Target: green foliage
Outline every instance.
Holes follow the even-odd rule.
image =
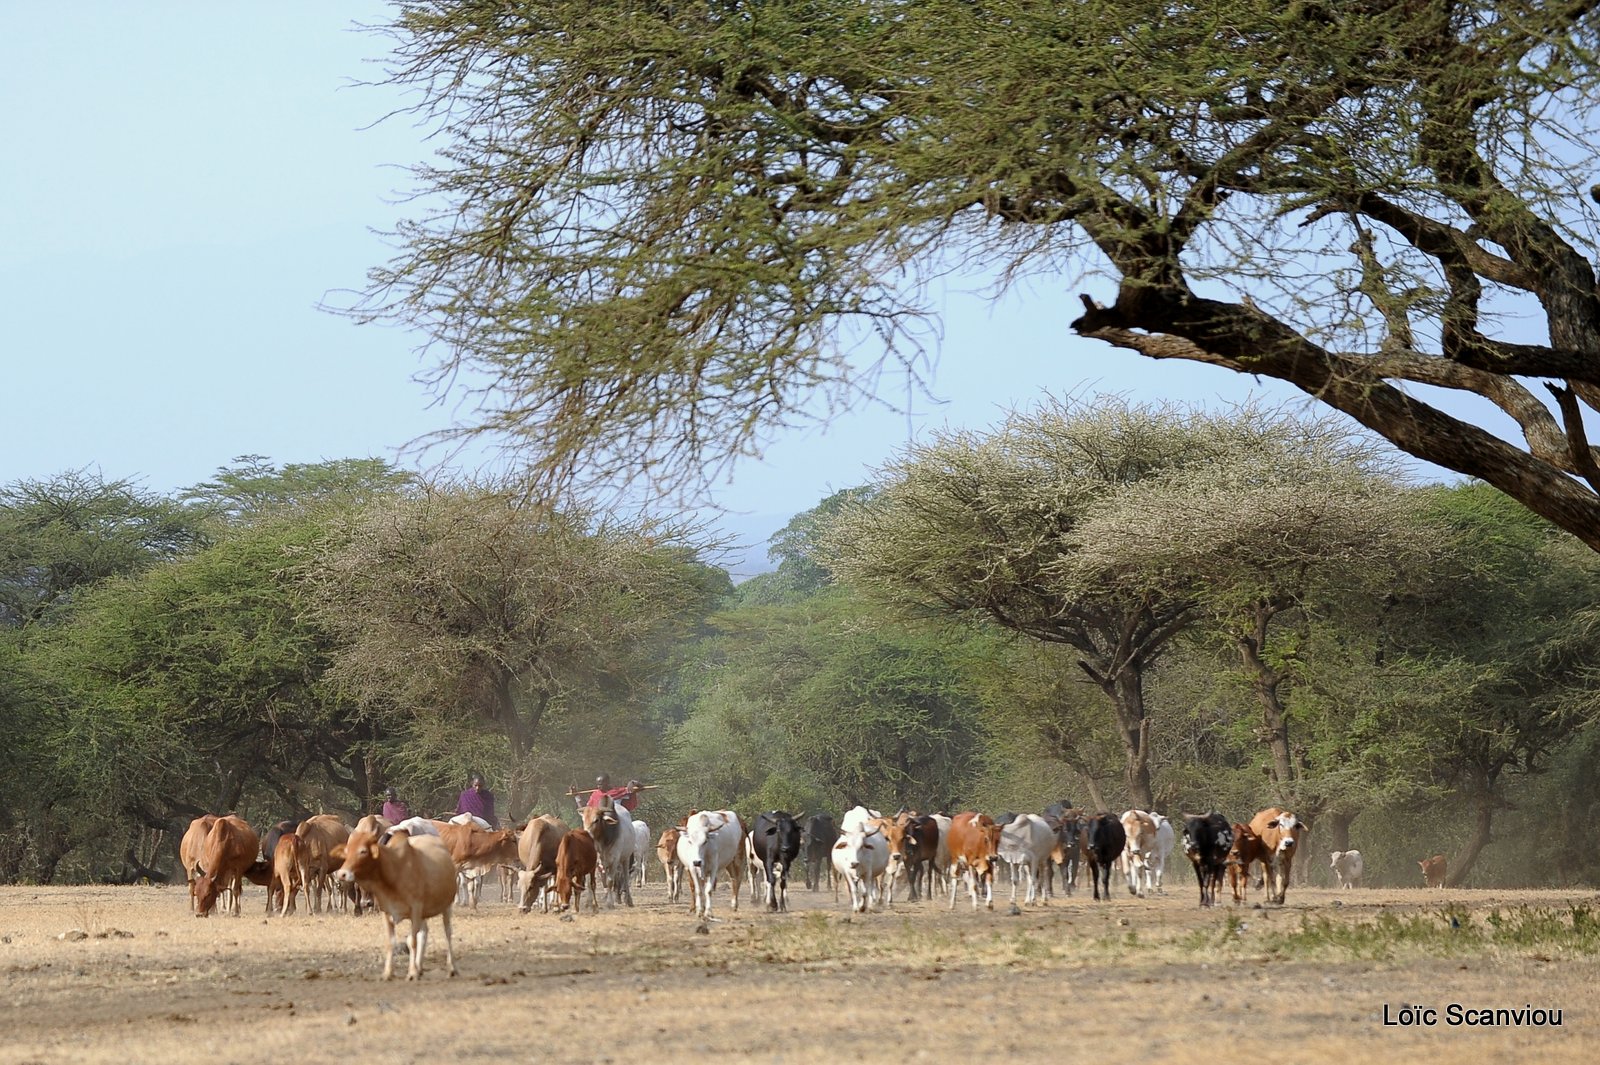
[[[853,369],[851,349],[865,342],[917,380],[936,307],[930,279],[960,267],[1016,278],[1099,275],[1117,294],[1110,307],[1087,298],[1077,333],[1155,358],[1184,358],[1286,381],[1422,457],[1491,482],[1597,547],[1600,509],[1591,448],[1563,428],[1600,402],[1600,296],[1594,291],[1595,216],[1586,193],[1596,166],[1597,18],[1589,7],[1480,0],[1439,11],[1430,5],[1085,0],[1066,7],[1015,2],[804,0],[650,6],[616,0],[434,1],[401,4],[393,26],[392,83],[417,95],[411,114],[432,125],[444,149],[415,171],[427,213],[398,225],[399,249],[351,314],[402,321],[431,337],[441,384],[467,369],[489,380],[478,417],[462,433],[500,433],[548,481],[582,475],[607,486],[640,475],[668,486],[705,485],[777,427],[859,403],[879,391],[881,362]],[[1478,393],[1519,423],[1527,447],[1512,446],[1402,388],[1407,381]],[[1502,313],[1507,292],[1538,316],[1549,343],[1531,343]],[[1562,378],[1560,424],[1528,378]]]
[[[264,455],[237,456],[233,465],[220,468],[214,479],[188,488],[181,499],[204,513],[234,523],[255,520],[292,510],[317,506],[354,507],[382,496],[404,492],[415,483],[415,476],[381,459],[341,459],[309,464],[288,463],[280,469]]]
[[[695,806],[720,804],[741,809],[771,808],[840,810],[859,801],[892,808],[903,804],[934,809],[971,792],[982,742],[978,695],[970,680],[969,650],[943,636],[898,626],[842,590],[834,590],[789,607],[741,607],[719,616],[718,657],[705,665],[687,720],[668,735],[665,765],[676,795]]]
[[[44,481],[22,480],[0,488],[0,626],[24,626],[43,620],[51,611],[64,605],[76,590],[109,577],[134,574],[160,562],[174,559],[204,543],[199,518],[177,504],[142,490],[129,480],[107,481],[97,473],[76,469]]]

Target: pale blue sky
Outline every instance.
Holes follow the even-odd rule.
[[[361,287],[366,269],[387,256],[379,231],[404,214],[392,195],[408,186],[400,167],[427,155],[422,131],[399,119],[370,126],[399,102],[388,90],[350,86],[378,76],[385,41],[351,26],[385,21],[388,6],[375,0],[260,4],[92,2],[67,6],[13,3],[0,41],[0,304],[5,324],[0,344],[5,400],[0,406],[0,483],[86,466],[165,492],[203,480],[238,454],[260,453],[282,463],[374,455],[393,459],[407,442],[469,415],[452,396],[440,405],[415,382],[417,337],[393,328],[358,325],[315,309],[327,292]],[[1193,363],[1157,363],[1074,338],[1066,325],[1080,310],[1073,289],[1038,283],[995,303],[979,292],[949,294],[935,391],[946,403],[917,399],[914,418],[889,409],[863,409],[776,442],[762,462],[745,462],[717,495],[733,532],[755,543],[831,491],[859,483],[914,432],[948,424],[982,426],[1041,395],[1105,391],[1210,404],[1297,394]],[[485,461],[476,453],[460,457],[465,468]],[[904,400],[891,384],[884,398]]]

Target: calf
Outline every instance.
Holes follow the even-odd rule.
[[[802,844],[804,852],[806,889],[814,891],[820,888],[822,879],[825,874],[833,885],[837,899],[837,878],[830,859],[832,847],[839,837],[839,833],[831,816],[826,814],[814,814],[806,821]]]
[[[1364,859],[1358,850],[1330,852],[1330,864],[1339,886],[1346,889],[1359,887],[1364,873]]]
[[[1263,863],[1266,871],[1267,901],[1279,904],[1284,902],[1299,842],[1307,827],[1292,813],[1273,807],[1258,812],[1250,823],[1250,830],[1261,839],[1269,858]]]
[[[1446,883],[1447,861],[1443,854],[1437,854],[1419,862],[1426,887],[1443,889]]]
[[[753,854],[762,871],[765,888],[765,901],[768,911],[787,911],[787,879],[791,865],[799,855],[801,843],[801,829],[793,817],[784,811],[774,811],[757,815],[751,830],[750,837]]]
[[[1087,852],[1086,856],[1096,901],[1110,901],[1110,881],[1112,868],[1126,847],[1126,834],[1122,822],[1115,816],[1108,813],[1101,813],[1091,818],[1088,822],[1082,837]],[[1102,897],[1102,884],[1105,892]]]
[[[1194,867],[1199,885],[1201,907],[1210,907],[1215,904],[1217,891],[1221,884],[1229,852],[1234,840],[1233,830],[1226,818],[1220,813],[1212,812],[1205,815],[1184,815],[1183,849]]]
[[[202,917],[209,916],[221,891],[231,892],[231,909],[234,916],[241,915],[241,891],[244,874],[258,860],[260,843],[255,831],[238,816],[231,814],[215,819],[203,843],[192,887],[196,914]]]
[[[668,892],[669,901],[675,903],[680,901],[684,867],[678,856],[677,846],[682,830],[676,827],[671,827],[662,832],[657,842],[656,851],[658,859],[663,866]]]
[[[957,875],[961,875],[967,884],[974,911],[978,906],[978,884],[983,883],[986,908],[993,910],[993,880],[999,845],[1001,829],[991,817],[983,813],[967,812],[956,815],[951,820],[946,839],[949,861],[948,869],[951,883],[950,909],[954,909],[957,890]]]
[[[453,977],[457,971],[453,956],[451,913],[456,894],[456,870],[448,849],[439,837],[426,835],[413,837],[406,831],[393,829],[383,839],[367,832],[354,833],[335,853],[343,862],[333,874],[338,881],[367,891],[384,916],[387,946],[382,979],[392,979],[397,923],[403,919],[408,921],[408,980],[420,979],[427,942],[427,919],[439,915],[444,933],[448,974]]]
[[[569,832],[568,826],[558,818],[548,815],[543,815],[529,820],[518,840],[518,857],[524,868],[518,878],[518,908],[521,913],[529,912],[535,900],[541,901],[545,911],[549,911],[548,891],[555,878],[560,840]]]
[[[682,829],[677,844],[678,856],[689,876],[694,897],[692,911],[700,917],[710,919],[712,898],[718,877],[726,870],[730,875],[730,903],[734,912],[738,910],[740,881],[743,874],[743,827],[736,814],[729,810],[696,812],[689,817]]]
[[[1265,867],[1270,858],[1264,843],[1248,826],[1235,822],[1231,827],[1234,836],[1226,860],[1227,875],[1234,903],[1238,904],[1246,901],[1250,878],[1250,867],[1258,861]]]
[[[852,912],[863,913],[883,898],[879,886],[887,871],[889,862],[887,844],[879,826],[864,826],[846,830],[835,843],[831,852],[833,865],[850,889],[850,904]]]
[[[280,834],[273,852],[273,883],[269,890],[269,898],[275,894],[281,901],[280,915],[285,916],[296,911],[296,894],[305,888],[302,878],[303,859],[301,839],[293,831]],[[310,914],[310,903],[308,894],[306,914]]]
[[[595,890],[595,880],[598,861],[596,843],[588,832],[578,828],[560,837],[556,860],[555,891],[561,911],[571,908],[575,915],[581,910],[581,897],[586,885],[591,893],[591,913],[598,913],[598,894]]]

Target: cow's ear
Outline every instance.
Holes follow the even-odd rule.
[[[768,836],[772,836],[776,834],[777,830],[776,824],[768,826],[764,834]]]
[[[1280,825],[1278,819],[1274,819],[1266,823],[1265,827],[1270,828],[1276,828]]]
[[[336,845],[330,850],[329,855],[331,859],[342,863],[345,859],[345,845],[342,843]]]

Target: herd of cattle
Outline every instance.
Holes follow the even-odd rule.
[[[549,814],[498,832],[469,814],[445,822],[416,817],[396,825],[371,814],[352,827],[332,813],[277,823],[261,837],[236,814],[195,818],[179,846],[195,914],[206,916],[223,897],[237,916],[243,880],[268,887],[267,911],[293,914],[302,895],[307,913],[336,906],[384,913],[387,939],[384,979],[392,977],[397,921],[408,920],[409,979],[420,975],[429,917],[441,917],[448,970],[454,975],[450,911],[460,901],[476,909],[485,877],[499,873],[503,895],[527,913],[534,905],[578,912],[587,891],[591,911],[598,911],[601,893],[617,905],[633,906],[632,888],[644,882],[652,847],[650,828],[622,806],[609,801],[583,810],[581,829]],[[695,811],[653,841],[671,901],[679,903],[687,880],[694,915],[709,920],[714,888],[726,879],[734,911],[745,879],[769,910],[786,911],[790,868],[800,862],[807,889],[846,887],[852,912],[891,904],[901,884],[913,902],[947,888],[952,910],[963,883],[975,911],[981,901],[993,910],[996,877],[1009,873],[1013,905],[1020,885],[1029,904],[1075,890],[1081,870],[1087,869],[1094,899],[1110,898],[1113,868],[1136,897],[1164,891],[1165,864],[1179,834],[1168,818],[1143,810],[1093,814],[1056,802],[1039,814],[925,814],[904,810],[890,817],[858,805],[837,823],[826,813],[799,819],[780,811],[759,814],[747,825],[733,810]],[[1258,812],[1248,824],[1233,823],[1219,813],[1182,817],[1181,844],[1197,875],[1201,907],[1214,905],[1225,879],[1236,903],[1246,900],[1253,866],[1259,864],[1268,902],[1283,903],[1306,825],[1292,813],[1273,807]],[[1359,851],[1333,852],[1331,865],[1342,887],[1358,887],[1364,870]],[[1443,877],[1443,857],[1422,864],[1429,884]]]

